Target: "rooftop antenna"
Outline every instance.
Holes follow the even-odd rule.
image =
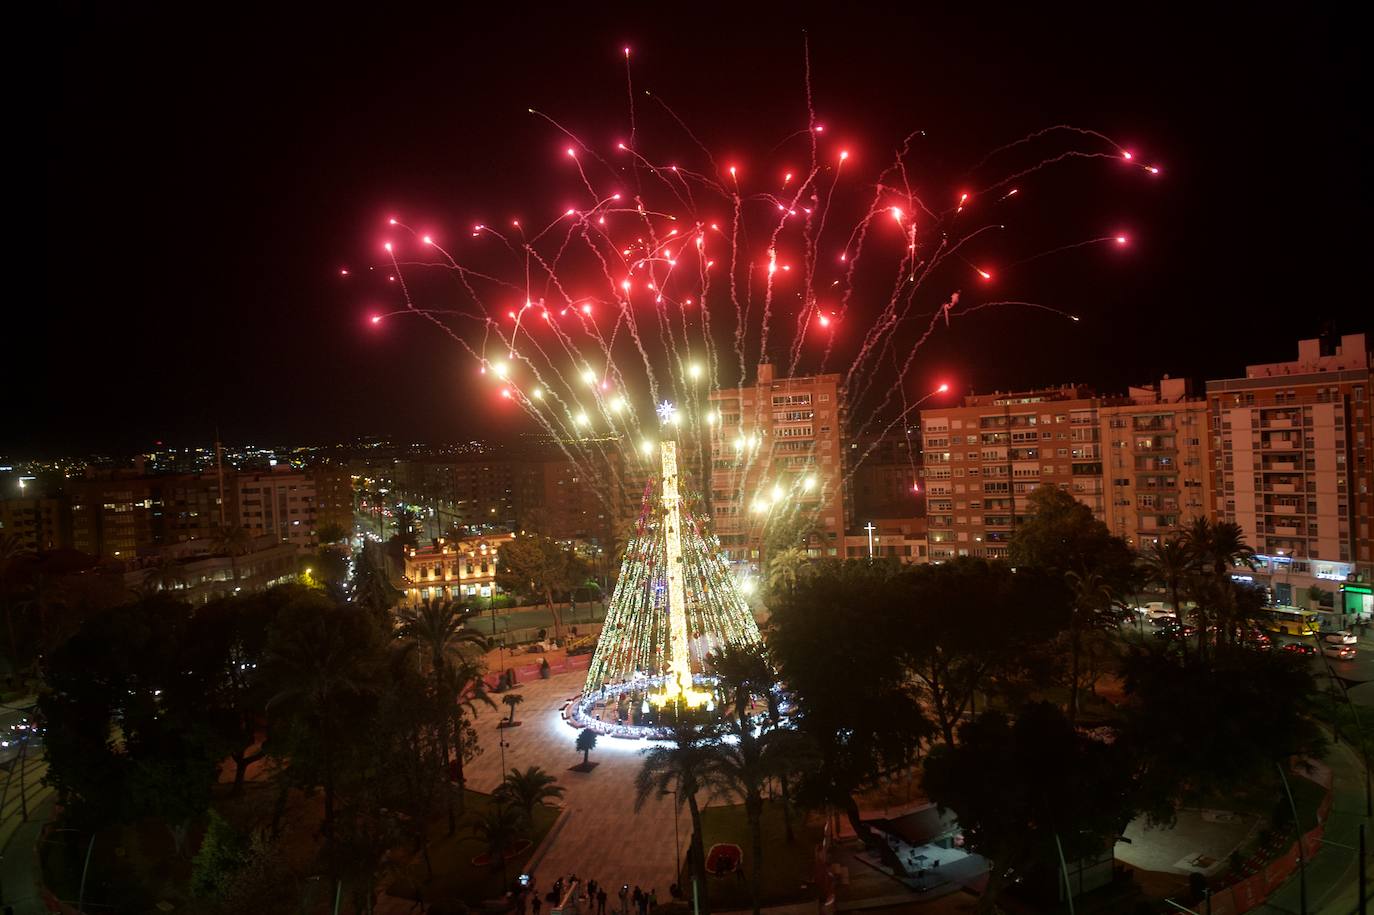
[[[222,447],[218,427],[216,425],[215,436],[215,458],[218,489],[219,515],[219,525],[222,530],[225,526],[225,511],[224,482],[222,462]]]

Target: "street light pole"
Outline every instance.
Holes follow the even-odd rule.
[[[1300,915],[1308,915],[1306,875],[1305,870],[1305,851],[1303,845],[1303,838],[1302,829],[1294,799],[1282,763],[1275,763],[1284,786],[1290,805],[1290,809],[1294,818],[1294,824],[1297,835],[1297,841],[1300,883]]]

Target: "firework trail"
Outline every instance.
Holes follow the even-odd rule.
[[[623,49],[629,140],[601,150],[535,107],[527,110],[567,142],[554,167],[567,169],[574,204],[549,209],[542,227],[476,225],[463,245],[444,244],[392,217],[382,260],[392,278],[382,285],[391,303],[371,310],[366,323],[377,329],[400,317],[417,317],[440,329],[473,361],[478,390],[491,390],[491,410],[520,409],[594,482],[615,478],[637,490],[653,472],[655,443],[670,436],[683,443],[684,464],[713,505],[729,501],[710,489],[713,470],[737,477],[734,506],[774,505],[777,517],[796,516],[802,492],[841,484],[894,428],[937,392],[909,392],[923,344],[968,315],[992,308],[1027,308],[1079,320],[1054,306],[984,295],[999,244],[1018,229],[999,209],[1046,169],[1069,161],[1112,162],[1149,177],[1161,170],[1098,131],[1058,124],[993,149],[962,177],[971,190],[943,195],[922,175],[914,179],[913,145],[926,131],[909,132],[886,161],[860,163],[819,121],[812,92],[810,48],[804,48],[802,123],[773,149],[801,156],[804,168],[721,160],[656,92],[640,90],[658,105],[638,111],[629,48]],[[764,439],[772,404],[725,408],[733,390],[750,385],[764,363],[777,363],[790,376],[840,365],[849,439],[867,444],[842,468],[774,469],[773,443]],[[1015,280],[1015,269],[1042,257],[1101,244],[1126,245],[1125,235],[1103,235],[1046,249],[998,268],[998,289]],[[672,137],[685,137],[687,146],[672,157],[646,156],[639,147],[660,112]],[[345,267],[339,276],[356,283],[359,279]]]

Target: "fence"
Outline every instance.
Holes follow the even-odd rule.
[[[1284,851],[1266,863],[1262,870],[1234,884],[1213,893],[1210,898],[1210,912],[1214,915],[1241,915],[1265,903],[1268,897],[1293,875],[1299,864],[1298,843],[1296,840]],[[1311,770],[1297,773],[1325,788],[1325,794],[1317,812],[1317,825],[1301,837],[1303,857],[1309,862],[1321,847],[1326,820],[1332,804],[1332,774],[1329,768],[1315,761],[1308,761]]]

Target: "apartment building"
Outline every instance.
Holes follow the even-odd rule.
[[[426,459],[395,462],[389,473],[380,470],[382,480],[387,478],[395,496],[406,502],[434,510],[433,529],[437,534],[453,527],[477,529],[492,526],[510,529],[518,523],[514,500],[514,465],[508,455],[483,454],[456,459]]]
[[[236,523],[254,537],[272,536],[282,542],[288,542],[300,548],[308,548],[316,543],[316,498],[315,481],[311,474],[281,465],[267,472],[234,474],[232,482]]]
[[[1371,413],[1371,364],[1364,334],[1299,341],[1295,361],[1247,366],[1246,377],[1211,381],[1206,384],[1212,449],[1212,508],[1217,518],[1238,523],[1260,555],[1262,568],[1256,577],[1273,590],[1277,603],[1308,605],[1307,591],[1314,587],[1322,591],[1321,605],[1342,613],[1374,613],[1368,582],[1374,579],[1370,524],[1374,513],[1374,496],[1371,492],[1371,443],[1374,439],[1374,417]]]
[[[861,526],[870,519],[925,518],[925,493],[921,484],[921,442],[919,426],[914,425],[883,436],[866,437],[849,441],[846,450],[849,482],[846,503],[851,508],[852,524]]]
[[[146,476],[138,469],[90,473],[86,477],[66,482],[66,495],[70,506],[73,548],[102,559],[128,559],[155,547],[212,536],[220,516],[219,483],[214,475],[186,475]]]
[[[840,557],[847,520],[843,479],[843,407],[838,373],[778,379],[771,364],[761,364],[754,385],[711,392],[710,405],[716,416],[710,435],[709,502],[713,526],[731,561],[759,564],[770,526],[804,520],[814,523],[817,533],[807,543],[812,556]]]
[[[65,502],[61,499],[44,497],[25,498],[25,497],[0,499],[0,539],[12,538],[19,551],[36,552],[58,549],[69,545],[71,539]]]
[[[1112,533],[1139,550],[1148,547],[1169,531],[1175,531],[1210,512],[1210,467],[1207,457],[1207,405],[1204,398],[1191,396],[1187,381],[1165,377],[1156,385],[1130,388],[1126,399],[1104,402],[1099,411],[1107,511],[1104,519]]]
[[[347,468],[339,465],[323,465],[311,469],[310,473],[315,487],[315,520],[318,529],[331,524],[339,526],[350,533],[354,527],[354,492],[352,476]]]
[[[1105,521],[1106,506],[1101,439],[1100,401],[1088,388],[1069,386],[1021,392],[966,396],[960,406],[922,411],[921,424],[930,559],[937,561],[963,556],[1008,558],[1010,537],[1025,518],[1028,495],[1040,485],[1057,485],[1091,508],[1096,517]]]

